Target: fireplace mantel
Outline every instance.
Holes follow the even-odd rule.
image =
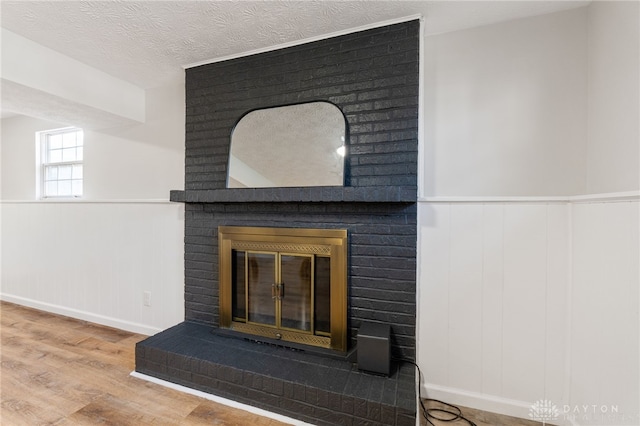
[[[415,187],[389,186],[391,187],[297,187],[275,188],[247,188],[200,190],[171,190],[170,195],[170,201],[188,203],[259,203],[322,202],[385,203],[394,203],[411,204],[417,202],[417,196]]]

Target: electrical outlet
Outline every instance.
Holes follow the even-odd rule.
[[[148,291],[144,291],[143,294],[143,302],[144,306],[151,306],[151,293]]]

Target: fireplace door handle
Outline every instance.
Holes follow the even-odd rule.
[[[276,299],[281,300],[284,296],[284,283],[275,283],[273,284],[272,285],[272,299]]]

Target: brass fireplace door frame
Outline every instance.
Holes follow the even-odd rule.
[[[282,228],[219,226],[218,231],[219,255],[219,269],[220,327],[248,334],[331,349],[343,352],[347,351],[347,231],[330,229]],[[267,251],[330,256],[330,336],[315,334],[308,332],[277,328],[267,325],[250,324],[232,320],[232,253],[233,249],[249,251]]]

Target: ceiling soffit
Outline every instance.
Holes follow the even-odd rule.
[[[142,88],[150,88],[183,81],[184,73],[182,66],[294,42],[410,16],[425,16],[425,33],[432,34],[581,6],[589,3],[580,1],[527,1],[515,2],[493,1],[329,1],[325,0],[289,1],[114,1],[2,1],[2,27]]]

